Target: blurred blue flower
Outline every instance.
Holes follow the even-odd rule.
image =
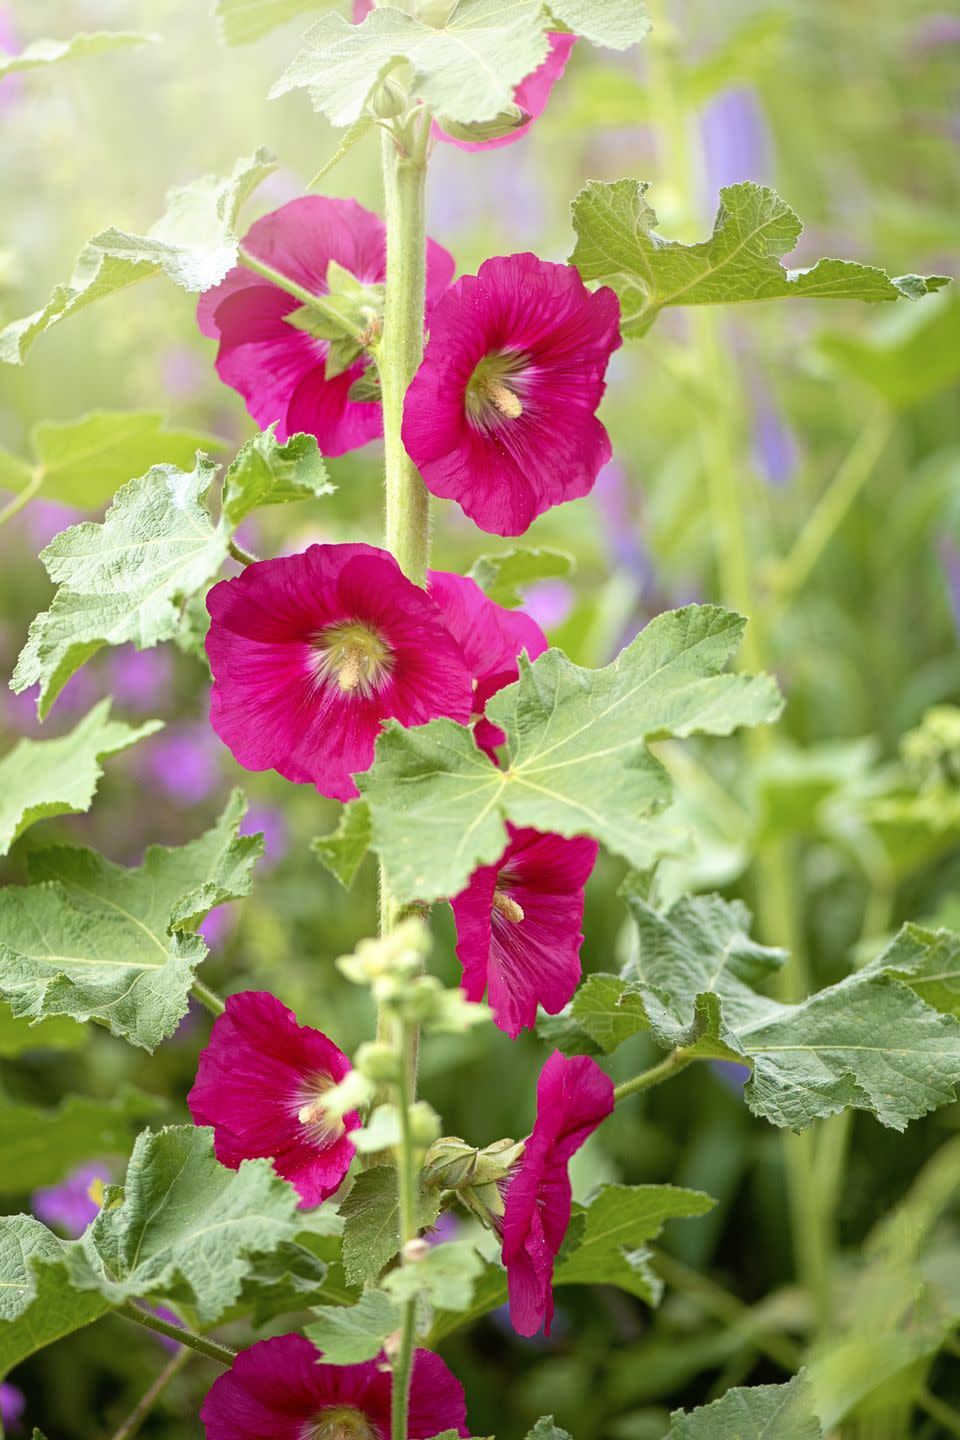
[[[574,593],[572,587],[562,580],[546,580],[532,584],[525,593],[522,610],[534,620],[544,631],[548,631],[562,624],[570,614],[574,601]]]
[[[745,180],[766,184],[772,181],[774,166],[773,143],[767,119],[758,96],[752,87],[742,86],[724,90],[711,99],[701,111],[700,124],[702,138],[704,179],[707,207],[715,205],[720,188]]]
[[[35,1217],[52,1228],[59,1229],[72,1239],[80,1236],[98,1213],[99,1207],[90,1194],[91,1186],[98,1180],[102,1182],[106,1179],[105,1166],[90,1162],[74,1169],[61,1184],[36,1189],[31,1198],[31,1207]]]
[[[960,548],[955,541],[944,535],[937,540],[937,548],[947,587],[950,604],[956,629],[960,634]]]
[[[4,1428],[16,1428],[24,1412],[26,1403],[25,1396],[15,1385],[3,1382],[0,1386],[0,1419]]]
[[[169,697],[173,682],[173,668],[172,657],[168,649],[161,648],[139,651],[131,646],[123,646],[111,656],[110,665],[111,689],[118,703],[143,712],[158,708]]]
[[[289,848],[289,836],[287,823],[284,813],[279,807],[254,804],[240,825],[240,834],[247,835],[262,833],[264,838],[264,863],[269,866],[279,863],[285,856]]]
[[[775,398],[759,374],[753,374],[750,379],[748,389],[753,418],[752,451],[755,464],[768,483],[775,487],[782,487],[791,480],[799,460],[799,449],[795,435],[786,420]]]
[[[228,904],[223,904],[211,910],[199,927],[199,932],[211,948],[215,948],[228,937],[234,926],[236,917],[232,907]]]
[[[600,471],[594,493],[603,529],[607,551],[615,567],[624,571],[636,581],[639,593],[643,593],[653,577],[653,568],[649,551],[641,536],[637,517],[633,514],[632,497],[625,469],[616,461],[611,461]]]
[[[920,18],[912,37],[912,45],[915,51],[934,50],[950,46],[960,45],[960,15],[943,12],[935,12]]]
[[[215,791],[221,779],[220,746],[205,721],[195,724],[168,728],[142,751],[142,760],[145,771],[163,793],[173,800],[194,803],[205,798]]]

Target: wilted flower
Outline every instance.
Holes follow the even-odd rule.
[[[556,1015],[570,1000],[580,979],[584,887],[597,859],[598,843],[586,838],[569,839],[508,824],[509,844],[497,864],[476,869],[466,889],[451,901],[457,928],[457,955],[464,969],[463,988],[469,1000],[479,1003],[486,990],[496,1025],[512,1037],[535,1025],[538,1005]]]
[[[352,775],[370,768],[381,721],[391,717],[410,727],[444,715],[466,724],[473,708],[472,678],[458,646],[446,629],[434,600],[404,577],[392,555],[369,545],[315,545],[299,555],[252,564],[238,577],[213,586],[207,601],[212,621],[206,643],[214,678],[210,723],[238,761],[250,770],[275,769],[291,781],[314,784],[322,794],[345,801],[358,794]]]
[[[363,1364],[337,1366],[320,1363],[323,1355],[303,1336],[292,1334],[260,1342],[239,1353],[230,1370],[216,1379],[200,1411],[208,1440],[330,1440],[390,1440],[392,1373],[384,1355]],[[468,1436],[464,1389],[439,1356],[423,1349],[415,1352],[410,1389],[408,1432],[410,1440],[427,1440],[451,1429],[461,1436]]]
[[[272,1158],[275,1170],[297,1189],[302,1208],[316,1206],[339,1188],[351,1164],[356,1147],[347,1136],[360,1125],[359,1115],[327,1116],[322,1097],[350,1072],[350,1061],[329,1038],[317,1030],[299,1025],[293,1012],[269,992],[245,992],[228,998],[225,1012],[214,1021],[210,1040],[200,1057],[196,1081],[187,1099],[195,1124],[213,1126],[215,1153],[222,1164],[237,1169],[244,1159],[260,1157]]]
[[[502,1258],[508,1273],[511,1322],[519,1335],[535,1335],[543,1322],[549,1335],[553,1316],[552,1278],[555,1258],[563,1242],[571,1215],[572,1195],[567,1169],[569,1160],[614,1108],[613,1081],[587,1056],[568,1058],[555,1051],[544,1067],[538,1083],[536,1121],[517,1172],[510,1181],[505,1200]]]
[[[528,253],[486,260],[476,276],[464,276],[454,284],[435,309],[423,362],[406,395],[403,432],[404,444],[433,494],[456,501],[483,530],[502,535],[520,535],[547,508],[587,494],[612,452],[607,434],[595,413],[605,389],[604,376],[610,354],[619,347],[619,302],[611,288],[588,292],[575,267],[545,262]]]

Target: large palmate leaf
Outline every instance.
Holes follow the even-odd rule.
[[[161,463],[190,467],[198,449],[221,449],[225,443],[205,433],[166,429],[163,412],[114,412],[96,412],[70,422],[44,422],[34,428],[31,437],[32,461],[6,455],[0,456],[0,487],[16,491],[26,489],[77,508],[99,509],[129,477],[142,473],[151,465]]]
[[[665,916],[636,896],[630,902],[640,935],[640,955],[623,979],[604,977],[606,1010],[594,992],[591,1009],[573,1007],[576,1020],[596,1041],[612,1047],[630,1031],[648,1028],[664,1048],[681,1048],[694,1057],[728,1058],[749,1065],[753,1071],[743,1093],[752,1111],[775,1124],[800,1129],[815,1119],[850,1107],[869,1110],[884,1124],[902,1131],[907,1122],[953,1100],[960,1077],[960,1022],[935,1010],[897,978],[896,967],[872,966],[791,1006],[757,993],[753,986],[767,978],[785,959],[784,952],[764,948],[749,938],[750,917],[743,904],[710,896],[680,899]],[[619,1010],[626,1017],[618,1030],[611,1017]]]
[[[822,1440],[822,1430],[813,1410],[814,1397],[810,1385],[802,1371],[787,1384],[731,1389],[718,1401],[687,1414],[677,1411],[671,1417],[671,1427],[665,1440]]]
[[[59,1182],[77,1164],[114,1153],[126,1153],[135,1132],[163,1108],[162,1101],[126,1086],[115,1098],[106,1100],[72,1094],[54,1110],[8,1102],[0,1103],[0,1151],[5,1159],[0,1171],[0,1193],[23,1194],[37,1187]]]
[[[67,40],[41,39],[31,42],[19,54],[0,54],[0,81],[6,74],[40,68],[66,61],[121,49],[136,47],[155,42],[159,37],[143,33],[112,31],[77,33]]]
[[[87,849],[60,847],[37,851],[28,858],[31,884],[0,889],[0,994],[20,1017],[68,1016],[77,1021],[96,1020],[132,1043],[150,1050],[173,1033],[186,1011],[196,968],[208,953],[203,939],[192,931],[211,907],[249,892],[252,868],[262,851],[262,837],[237,835],[246,804],[236,791],[217,825],[199,839],[180,848],[150,847],[140,868],[126,869]]]
[[[550,0],[549,8],[552,15],[571,30],[596,45],[616,49],[626,49],[644,38],[651,27],[644,5],[638,0]]]
[[[102,700],[65,736],[48,740],[21,739],[0,761],[0,855],[6,854],[17,837],[36,821],[62,814],[83,812],[89,808],[102,772],[100,762],[108,756],[124,749],[162,728],[162,721],[149,721],[135,728],[110,718],[110,701]]]
[[[505,820],[568,836],[590,834],[638,868],[646,868],[658,854],[649,818],[671,797],[670,778],[648,750],[648,740],[699,734],[727,735],[739,726],[771,722],[779,712],[782,700],[771,678],[721,674],[739,644],[745,622],[732,612],[710,606],[692,606],[657,616],[609,667],[593,671],[576,666],[554,649],[532,664],[521,656],[519,681],[500,692],[487,706],[488,717],[506,732],[508,757],[498,769],[476,748],[470,731],[444,719],[410,731],[390,723],[378,741],[376,764],[357,780],[372,817],[374,845],[384,859],[391,891],[403,901],[458,894],[477,865],[496,862],[505,846]]]
[[[304,48],[270,92],[276,97],[296,88],[308,88],[315,108],[340,127],[356,123],[373,91],[389,72],[405,61],[412,67],[411,96],[448,120],[466,123],[492,120],[512,103],[514,88],[544,61],[548,47],[541,0],[458,0],[445,24],[432,26],[391,5],[371,12],[358,27],[337,14],[323,15],[304,37]]]
[[[19,1215],[0,1219],[0,1377],[5,1375],[30,1354],[97,1319],[109,1309],[109,1302],[97,1294],[76,1292],[68,1281],[62,1264],[67,1246],[32,1216]]]
[[[645,199],[646,186],[635,179],[611,183],[589,182],[573,203],[573,223],[579,239],[571,259],[586,280],[610,284],[621,298],[623,335],[641,337],[665,306],[733,303],[782,298],[847,299],[878,302],[917,297],[949,283],[943,276],[892,278],[878,268],[844,260],[822,259],[811,270],[789,271],[779,262],[795,248],[804,227],[796,215],[774,191],[749,181],[723,188],[712,237],[692,246],[662,239],[656,232],[657,217]]]
[[[336,0],[216,0],[215,14],[219,23],[220,34],[225,44],[234,45],[246,44],[260,38],[274,29],[295,19],[308,12],[324,8]]]
[[[314,435],[296,434],[284,445],[276,443],[275,424],[247,441],[228,470],[224,480],[222,499],[223,516],[231,526],[238,526],[254,509],[311,498],[318,498],[334,493],[336,487],[329,482],[327,470]]]
[[[201,1324],[211,1325],[235,1302],[258,1254],[268,1254],[295,1237],[300,1228],[295,1191],[277,1175],[268,1160],[245,1160],[237,1171],[225,1168],[214,1158],[212,1130],[203,1127],[179,1126],[142,1134],[135,1144],[120,1202],[115,1199],[103,1208],[82,1239],[64,1250],[64,1260],[72,1283],[78,1290],[95,1291],[114,1306],[135,1297],[156,1301],[167,1299],[195,1306]]]
[[[267,150],[258,150],[253,156],[237,162],[229,178],[205,177],[190,185],[170,191],[165,215],[143,236],[112,229],[99,233],[84,246],[70,280],[55,287],[45,307],[0,331],[0,361],[19,365],[40,334],[90,303],[160,272],[187,291],[203,291],[219,283],[237,260],[238,248],[236,225],[240,207],[259,182],[275,169],[275,162]]]

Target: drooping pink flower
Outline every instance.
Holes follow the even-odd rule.
[[[217,1378],[200,1409],[208,1440],[341,1440],[390,1440],[392,1373],[384,1355],[363,1364],[337,1366],[320,1363],[323,1354],[303,1336],[292,1334],[256,1343],[238,1355],[230,1370]],[[410,1391],[408,1431],[411,1440],[426,1440],[448,1430],[468,1436],[463,1387],[438,1355],[422,1349],[415,1352]]]
[[[566,1057],[555,1051],[542,1070],[537,1089],[537,1118],[518,1169],[508,1183],[503,1222],[502,1258],[508,1273],[511,1322],[519,1335],[535,1335],[543,1322],[549,1335],[553,1314],[552,1280],[555,1260],[570,1221],[572,1196],[567,1166],[572,1156],[614,1108],[613,1082],[589,1056]]]
[[[328,343],[290,324],[286,318],[304,302],[243,265],[231,270],[223,281],[200,298],[197,321],[203,334],[220,341],[216,365],[221,379],[242,395],[251,414],[263,428],[277,421],[277,440],[283,442],[298,431],[315,435],[324,454],[338,456],[382,435],[382,416],[379,402],[349,400],[349,391],[369,363],[364,356],[338,376],[326,378]],[[386,265],[385,228],[380,218],[352,200],[308,196],[293,200],[255,222],[240,244],[243,250],[314,295],[328,293],[327,269],[333,260],[365,284],[383,283]],[[456,265],[451,254],[430,239],[427,243],[427,312],[448,288]]]
[[[587,494],[611,453],[610,439],[595,413],[605,389],[604,375],[611,353],[620,346],[618,298],[609,287],[589,293],[575,267],[543,261],[528,253],[486,260],[475,276],[462,276],[440,301],[433,315],[424,360],[406,395],[402,435],[404,443],[432,494],[456,501],[481,529],[501,535],[520,535],[547,508]]]
[[[580,957],[585,885],[597,860],[598,844],[587,838],[570,839],[508,824],[509,844],[497,864],[476,869],[466,889],[451,901],[457,928],[457,954],[463,968],[463,989],[469,1001],[480,1002],[486,990],[496,1025],[512,1038],[535,1025],[538,1005],[556,1015],[571,999],[581,976]]]
[[[518,657],[524,650],[532,661],[548,649],[548,642],[538,624],[522,611],[496,605],[470,577],[444,572],[431,572],[427,591],[439,607],[444,623],[461,648],[474,680],[473,712],[477,717],[474,733],[478,745],[494,760],[496,748],[504,742],[504,732],[486,719],[483,712],[488,701],[496,692],[517,679],[519,674]]]
[[[200,1056],[197,1078],[187,1098],[194,1124],[213,1127],[215,1154],[222,1164],[237,1169],[245,1158],[272,1158],[275,1170],[292,1184],[299,1194],[301,1208],[315,1207],[340,1187],[356,1150],[348,1134],[361,1123],[355,1111],[341,1118],[327,1116],[323,1104],[324,1093],[342,1080],[352,1067],[347,1057],[320,1031],[297,1024],[296,1015],[269,992],[244,992],[228,998],[225,1012],[214,1021],[209,1043]]]
[[[210,723],[238,761],[249,770],[274,769],[291,781],[314,784],[323,795],[345,801],[358,794],[352,775],[370,768],[381,721],[391,717],[410,727],[444,715],[466,724],[473,706],[472,677],[459,647],[444,625],[435,601],[405,578],[391,554],[364,544],[312,545],[303,554],[251,564],[240,576],[213,586],[207,601],[212,623],[205,642],[214,677]]]

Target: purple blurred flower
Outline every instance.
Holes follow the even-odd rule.
[[[97,1181],[104,1181],[106,1177],[105,1166],[91,1162],[76,1168],[60,1184],[37,1189],[31,1197],[31,1206],[35,1217],[52,1228],[59,1228],[71,1238],[79,1237],[96,1216],[99,1208],[90,1195],[91,1186]]]
[[[450,1211],[445,1211],[441,1215],[433,1228],[425,1237],[431,1244],[438,1245],[456,1240],[462,1229],[462,1223],[456,1214]]]
[[[264,838],[264,863],[269,866],[279,863],[285,856],[289,848],[289,837],[287,824],[284,814],[278,807],[263,805],[253,805],[240,826],[240,834],[247,835],[262,833]]]
[[[574,594],[571,586],[561,580],[545,580],[531,585],[524,595],[523,611],[541,627],[545,632],[562,624],[569,614],[573,606]]]
[[[139,651],[130,646],[124,646],[113,655],[110,663],[111,689],[118,703],[140,711],[153,710],[169,696],[173,682],[173,665],[169,649],[161,648]]]
[[[947,587],[948,595],[956,629],[960,635],[960,547],[949,536],[941,535],[937,541],[937,548]]]
[[[146,773],[171,800],[194,803],[207,797],[216,789],[221,778],[220,748],[211,729],[204,723],[170,728],[159,735],[142,753]]]
[[[59,533],[84,518],[83,513],[74,507],[44,499],[36,499],[31,502],[23,512],[28,536],[35,549],[43,548]]]
[[[545,213],[543,180],[532,150],[527,147],[491,151],[476,155],[468,167],[454,146],[438,146],[431,160],[430,215],[431,231],[449,235],[483,230],[494,214],[505,228],[505,251],[531,245],[543,229]]]
[[[710,1067],[726,1088],[739,1095],[742,1091],[746,1082],[750,1077],[751,1071],[749,1066],[732,1061],[717,1060],[709,1062]]]
[[[749,388],[753,412],[753,426],[752,447],[754,462],[769,484],[778,488],[787,484],[792,478],[799,459],[799,448],[794,434],[771,392],[759,375],[752,377]]]
[[[934,50],[949,46],[960,45],[960,16],[946,12],[935,12],[921,18],[912,36],[912,48],[916,51]]]
[[[594,494],[604,532],[608,553],[616,568],[622,569],[636,581],[639,591],[642,595],[653,578],[653,568],[648,549],[642,538],[637,521],[632,514],[630,489],[625,469],[617,461],[611,461],[601,471],[595,487]]]
[[[236,915],[231,905],[224,904],[212,909],[199,927],[199,932],[211,948],[215,948],[228,938],[236,923]]]
[[[175,344],[167,347],[161,358],[160,365],[161,387],[167,395],[179,400],[192,399],[202,388],[207,381],[209,369],[206,359],[200,352],[185,344]]]
[[[13,1428],[17,1426],[25,1410],[26,1400],[22,1392],[16,1387],[8,1383],[1,1383],[0,1388],[0,1421],[4,1428]]]
[[[9,6],[0,3],[0,53],[13,54],[19,50],[18,38]],[[0,79],[0,109],[7,109],[13,104],[22,92],[22,75],[16,73]]]
[[[183,1323],[177,1315],[165,1307],[159,1306],[149,1306],[148,1308],[153,1315],[179,1328],[183,1328]],[[150,1333],[159,1344],[172,1353],[178,1352],[182,1346],[175,1340],[155,1331]]]
[[[773,146],[767,119],[756,93],[750,86],[729,88],[713,97],[703,109],[700,122],[703,146],[705,197],[707,205],[714,205],[720,188],[745,180],[770,183],[773,171]]]

